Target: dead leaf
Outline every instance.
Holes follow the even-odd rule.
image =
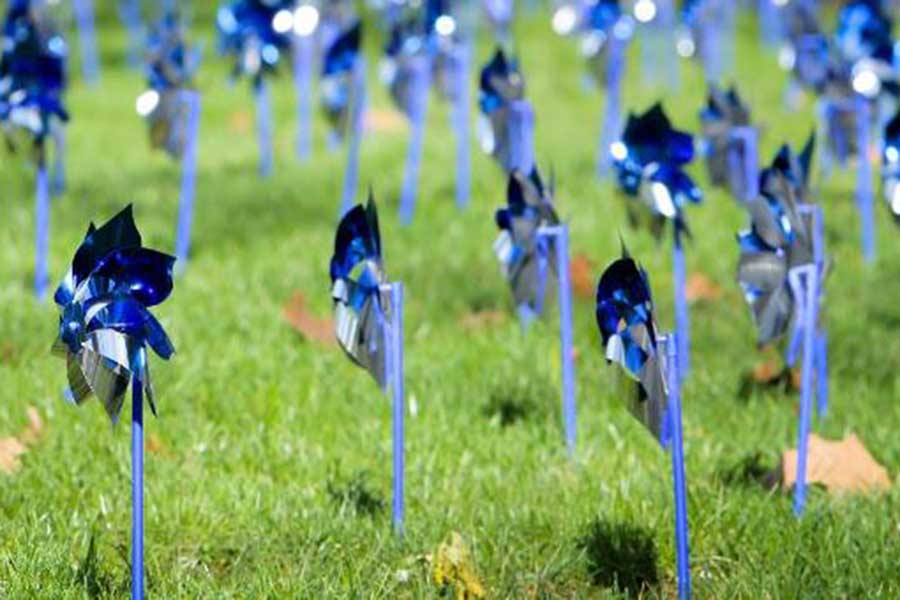
[[[332,345],[336,343],[334,335],[334,324],[330,318],[320,318],[310,313],[306,306],[305,295],[301,292],[296,292],[288,303],[283,307],[283,315],[286,321],[299,333],[308,340],[315,341],[327,345]]]
[[[372,131],[378,133],[398,133],[404,131],[407,127],[405,118],[402,113],[396,110],[376,109],[371,109],[366,112],[365,125],[366,130]]]
[[[506,313],[502,311],[494,309],[489,309],[485,310],[466,313],[460,318],[459,323],[462,328],[467,331],[478,331],[491,327],[501,325],[506,319]]]
[[[20,468],[21,464],[18,457],[28,451],[23,443],[16,437],[0,438],[0,469],[7,474],[12,474]]]
[[[16,347],[11,341],[3,341],[0,345],[0,364],[13,364],[18,354]]]
[[[172,454],[159,435],[155,433],[150,433],[147,439],[147,443],[146,448],[149,453],[157,455],[163,458],[171,458]]]
[[[872,492],[886,490],[891,487],[891,481],[886,469],[875,460],[856,435],[852,434],[840,441],[830,441],[811,433],[808,442],[807,473],[806,479],[808,483],[818,483],[824,485],[831,493],[852,492]],[[795,448],[783,452],[782,465],[782,483],[785,488],[791,488],[796,481],[796,472],[797,452]]]
[[[706,301],[715,301],[720,299],[722,295],[722,287],[700,272],[689,275],[686,284],[686,297],[689,302]]]
[[[570,260],[570,278],[573,291],[576,297],[587,300],[592,300],[595,296],[595,265],[591,259],[584,254],[578,253]]]
[[[251,114],[246,111],[238,111],[231,114],[229,118],[229,123],[230,129],[233,133],[242,134],[250,134],[253,124],[253,120]]]
[[[433,561],[433,577],[436,584],[443,588],[453,587],[456,600],[468,600],[486,597],[485,589],[475,570],[472,559],[470,550],[460,534],[454,531],[438,548]]]
[[[13,474],[22,466],[19,457],[28,451],[28,446],[35,444],[43,434],[44,426],[43,420],[35,407],[29,406],[27,410],[28,424],[19,435],[0,439],[0,470],[8,474]]]

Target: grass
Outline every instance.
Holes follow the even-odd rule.
[[[558,352],[553,317],[522,333],[492,253],[494,208],[504,202],[505,181],[493,163],[473,151],[473,202],[463,213],[453,204],[453,146],[446,106],[433,102],[415,224],[399,227],[396,215],[407,131],[373,133],[363,144],[361,182],[372,185],[380,202],[387,269],[407,287],[406,385],[419,410],[408,418],[406,536],[397,538],[390,529],[390,408],[376,386],[338,350],[303,341],[281,320],[281,306],[299,289],[321,316],[330,313],[328,269],[344,158],[324,151],[324,123],[317,122],[315,160],[298,165],[292,154],[294,96],[287,76],[274,86],[277,129],[275,175],[267,182],[258,179],[251,96],[246,85],[227,87],[225,62],[208,55],[199,82],[204,104],[193,257],[170,300],[156,311],[179,351],[170,363],[154,362],[160,417],[145,424],[154,447],[146,462],[146,563],[148,592],[154,597],[430,597],[438,594],[423,557],[455,530],[472,546],[476,567],[492,597],[668,596],[674,593],[675,563],[669,459],[626,411],[614,391],[614,369],[604,364],[590,301],[575,306],[580,440],[574,458],[564,452],[558,406]],[[734,279],[737,252],[733,237],[746,218],[726,192],[710,189],[700,163],[690,169],[707,192],[706,204],[691,211],[690,270],[703,272],[724,287],[724,298],[692,308],[693,368],[683,393],[693,577],[698,597],[896,597],[900,592],[900,493],[834,498],[813,489],[804,519],[792,517],[789,495],[751,483],[795,441],[797,397],[779,391],[755,391],[741,399],[741,377],[757,360],[751,321]],[[61,401],[65,365],[48,354],[57,324],[56,308],[31,297],[33,217],[30,172],[17,158],[4,155],[0,178],[4,199],[0,228],[0,357],[0,435],[21,430],[29,404],[39,408],[47,427],[15,476],[0,476],[0,597],[122,597],[129,587],[130,475],[128,424],[113,429],[96,402],[75,410]],[[900,252],[887,211],[878,206],[878,262],[861,262],[851,174],[839,172],[819,187],[836,268],[828,286],[832,407],[814,429],[830,438],[854,431],[893,474],[900,466],[897,358],[900,354]],[[105,220],[129,201],[150,247],[173,248],[179,169],[146,145],[146,131],[132,109],[142,76],[123,67],[125,38],[109,17],[99,24],[105,65],[100,89],[71,85],[69,191],[53,204],[50,267],[54,281],[61,277],[90,219]],[[536,144],[541,163],[556,169],[559,212],[571,221],[573,251],[591,256],[598,271],[619,254],[619,231],[651,274],[662,328],[673,324],[670,254],[643,232],[627,230],[622,200],[608,182],[597,182],[592,170],[604,98],[583,88],[575,43],[552,36],[544,14],[521,20],[515,32],[537,117]],[[772,51],[758,48],[754,23],[742,20],[735,77],[764,129],[762,152],[765,162],[783,141],[800,144],[813,125],[813,107],[791,114],[780,103],[785,81]],[[641,77],[640,53],[634,51],[624,104],[640,110],[662,97],[677,126],[696,131],[705,88],[696,65],[682,64],[677,91]],[[501,323],[467,332],[459,323],[475,307],[508,313]],[[373,67],[374,108],[389,108],[386,92],[375,84]],[[209,15],[199,14],[195,30],[210,39]],[[482,37],[477,58],[484,61],[491,47]]]

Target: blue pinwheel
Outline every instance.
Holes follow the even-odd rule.
[[[823,32],[819,20],[818,9],[815,0],[794,0],[781,7],[781,18],[785,39],[785,45],[782,49],[780,63],[782,67],[793,74],[792,85],[796,88],[805,87],[817,91],[821,90],[827,80],[830,60],[828,39]],[[789,102],[794,105],[796,101],[789,97]]]
[[[98,228],[91,224],[73,259],[70,269],[55,293],[54,299],[60,310],[59,335],[53,351],[66,358],[70,399],[79,406],[92,395],[100,401],[113,423],[117,423],[130,378],[142,386],[152,411],[156,413],[146,352],[146,345],[166,361],[175,351],[163,328],[147,309],[162,302],[171,294],[174,257],[144,247],[129,205],[109,221]]]
[[[151,29],[147,42],[147,57],[146,68],[148,89],[139,96],[136,105],[138,113],[145,118],[149,126],[151,143],[154,148],[162,148],[173,157],[181,157],[185,150],[188,134],[188,114],[189,108],[183,98],[183,92],[191,90],[193,77],[199,65],[200,55],[199,50],[188,48],[184,38],[184,28],[175,12],[165,14]]]
[[[223,5],[218,9],[216,22],[220,38],[220,49],[223,54],[231,55],[235,60],[233,71],[233,77],[244,75],[251,77],[255,86],[259,86],[266,74],[274,72],[282,55],[290,46],[290,36],[293,26],[293,0],[234,0]]]
[[[519,69],[518,60],[508,58],[502,49],[498,48],[489,62],[483,67],[480,77],[480,108],[487,122],[483,122],[479,132],[482,149],[486,153],[492,155],[505,171],[519,170],[523,172],[530,172],[534,164],[533,138],[534,116],[532,107],[525,99],[525,81]]]
[[[703,129],[702,153],[705,157],[710,180],[713,185],[728,187],[737,199],[751,200],[756,195],[757,167],[757,132],[750,124],[750,111],[739,95],[735,86],[726,91],[711,84],[706,105],[699,115]]]
[[[814,140],[811,136],[801,154],[796,156],[786,144],[781,148],[770,166],[760,174],[760,195],[747,204],[750,220],[750,229],[738,233],[738,243],[741,251],[737,276],[747,302],[750,307],[757,330],[758,346],[766,346],[781,338],[786,334],[797,311],[797,303],[788,278],[791,269],[812,263],[814,257],[812,225],[801,214],[800,207],[808,202],[808,179]]]
[[[607,362],[618,364],[627,376],[626,400],[630,411],[660,440],[664,432],[665,413],[668,399],[665,354],[660,351],[657,344],[658,329],[655,322],[652,297],[646,273],[623,247],[623,256],[608,267],[601,276],[596,293],[596,318],[605,350]]]
[[[539,237],[540,228],[559,224],[559,219],[553,207],[553,181],[546,187],[535,167],[528,176],[518,171],[510,173],[507,191],[507,206],[496,211],[495,220],[500,232],[494,244],[494,250],[501,264],[503,274],[510,284],[519,313],[526,322],[531,319],[542,314],[545,306],[548,275],[556,276],[556,248]]]
[[[9,6],[3,28],[3,43],[0,58],[0,121],[10,147],[14,149],[31,145],[37,160],[42,165],[45,160],[45,139],[70,118],[61,101],[66,84],[67,45],[38,4],[29,0],[14,0]],[[24,134],[29,141],[22,142],[16,138]]]
[[[657,103],[641,115],[630,114],[623,134],[620,140],[612,144],[610,149],[620,188],[629,196],[637,199],[639,203],[628,202],[629,217],[633,223],[641,222],[649,214],[651,230],[659,237],[665,223],[671,220],[677,232],[689,232],[684,214],[684,208],[689,203],[699,203],[703,198],[699,188],[681,168],[694,158],[693,139],[691,135],[673,128],[660,103]]]
[[[894,116],[885,126],[883,135],[881,175],[883,196],[896,220],[900,224],[900,110]]]
[[[329,44],[326,40],[321,79],[321,105],[331,126],[331,136],[334,144],[347,135],[354,92],[354,77],[357,63],[360,58],[361,30],[361,21],[355,21],[351,26],[337,34]]]
[[[386,281],[381,254],[381,245],[376,204],[370,193],[367,206],[357,205],[344,215],[338,227],[330,269],[335,316],[336,337],[348,357],[371,374],[383,389],[387,384],[386,364],[387,324],[381,290]]]

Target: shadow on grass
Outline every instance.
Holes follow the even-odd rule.
[[[538,420],[547,416],[546,398],[554,398],[553,391],[546,385],[533,382],[518,381],[514,384],[496,387],[491,393],[481,412],[489,419],[497,419],[502,427],[506,427],[530,420]]]
[[[631,524],[613,522],[598,518],[589,525],[584,536],[577,540],[578,547],[585,552],[588,563],[589,574],[594,584],[606,588],[613,588],[632,597],[652,592],[659,584],[659,576],[657,566],[657,553],[651,533],[647,530]]]
[[[777,466],[773,466],[764,460],[762,453],[757,451],[742,458],[734,464],[722,467],[717,470],[717,478],[727,486],[746,487],[759,487],[767,489],[774,489],[779,483],[779,474]]]
[[[373,519],[380,516],[385,511],[385,500],[380,492],[370,487],[368,480],[368,471],[359,471],[347,480],[343,480],[337,467],[329,476],[326,485],[326,490],[330,499],[339,509],[341,513],[351,511],[357,516],[365,516]]]
[[[121,597],[126,595],[131,584],[120,572],[119,576],[114,575],[107,570],[108,557],[102,556],[98,549],[96,532],[91,532],[87,552],[79,564],[75,575],[76,579],[84,588],[86,596],[90,598]],[[123,572],[126,574],[130,573],[130,565],[127,558],[124,562]],[[121,555],[121,550],[117,553]]]

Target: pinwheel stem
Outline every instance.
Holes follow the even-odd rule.
[[[689,371],[690,362],[689,355],[690,350],[689,335],[689,316],[686,292],[686,265],[681,232],[676,227],[673,251],[673,269],[675,296],[676,342],[678,346],[677,359],[678,372],[682,381]]]
[[[271,97],[269,87],[265,79],[261,79],[255,89],[256,102],[259,151],[259,172],[262,177],[268,177],[272,175],[273,161],[273,143]]]
[[[361,140],[362,139],[366,101],[366,63],[363,57],[359,55],[354,66],[349,127],[348,156],[344,179],[340,216],[346,214],[353,206],[358,184],[359,156]]]
[[[391,317],[390,336],[390,378],[392,394],[392,432],[393,454],[393,487],[392,512],[394,531],[401,535],[403,531],[404,507],[404,415],[405,403],[403,354],[404,350],[403,312],[404,292],[402,283],[397,282],[389,285]]]
[[[758,0],[758,13],[760,30],[763,40],[767,45],[774,46],[778,44],[782,38],[781,21],[778,8],[773,0]]]
[[[622,84],[625,68],[625,52],[628,41],[615,32],[615,25],[609,40],[609,48],[606,86],[607,90],[606,101],[606,110],[600,136],[597,160],[597,173],[600,178],[605,177],[609,172],[611,165],[610,145],[618,138],[621,128],[621,94]]]
[[[691,583],[687,510],[686,481],[684,459],[682,421],[680,390],[680,375],[678,371],[678,343],[677,334],[670,334],[665,341],[665,349],[667,356],[667,375],[669,390],[668,407],[667,412],[671,438],[671,452],[675,509],[676,551],[677,555],[678,587],[679,599],[684,600],[691,598]]]
[[[468,42],[461,44],[455,49],[452,57],[453,63],[453,82],[454,94],[452,110],[452,124],[456,134],[456,203],[461,210],[468,206],[471,192],[471,167],[469,143],[469,74],[471,55],[471,49]]]
[[[312,78],[314,49],[314,39],[312,35],[295,35],[293,39],[294,59],[293,63],[295,88],[297,95],[297,118],[296,151],[298,159],[305,162],[310,159],[312,143],[312,110],[313,82]]]
[[[860,95],[855,96],[856,127],[858,160],[856,199],[860,212],[861,224],[862,247],[864,259],[868,262],[874,261],[875,255],[874,193],[872,180],[873,172],[869,156],[870,126],[870,107],[868,101]]]
[[[128,41],[127,60],[130,67],[135,68],[139,68],[141,64],[141,56],[144,43],[143,26],[141,18],[141,9],[139,0],[126,0],[120,3],[119,15],[127,31],[129,40]]]
[[[410,224],[414,215],[424,143],[428,95],[430,84],[431,60],[427,55],[418,58],[412,62],[411,85],[408,113],[410,118],[412,132],[407,151],[400,201],[400,223],[406,225]]]
[[[48,283],[48,263],[49,226],[50,214],[48,177],[45,164],[43,160],[38,165],[36,176],[35,211],[35,263],[34,288],[36,297],[40,300],[44,299]]]
[[[132,376],[132,520],[132,600],[142,600],[144,591],[143,578],[143,544],[144,538],[143,485],[143,394],[142,381],[136,376]]]
[[[816,339],[816,356],[815,360],[816,364],[817,402],[817,411],[819,418],[826,416],[828,409],[829,396],[828,385],[827,333],[824,330],[818,329]]]
[[[176,255],[178,262],[178,268],[182,273],[186,267],[190,246],[193,211],[196,187],[197,153],[201,107],[201,98],[199,92],[187,90],[181,93],[181,100],[187,107],[187,122],[185,142],[182,159],[182,174],[178,222],[176,236]]]
[[[99,83],[99,67],[96,38],[93,0],[73,0],[73,4],[79,33],[79,41],[83,75],[86,82],[91,85]]]
[[[555,247],[558,277],[558,286],[562,380],[562,405],[565,436],[567,447],[570,454],[574,453],[576,444],[577,426],[575,378],[573,354],[574,346],[571,287],[569,264],[569,232],[567,223],[550,227],[542,227],[537,234]]]

